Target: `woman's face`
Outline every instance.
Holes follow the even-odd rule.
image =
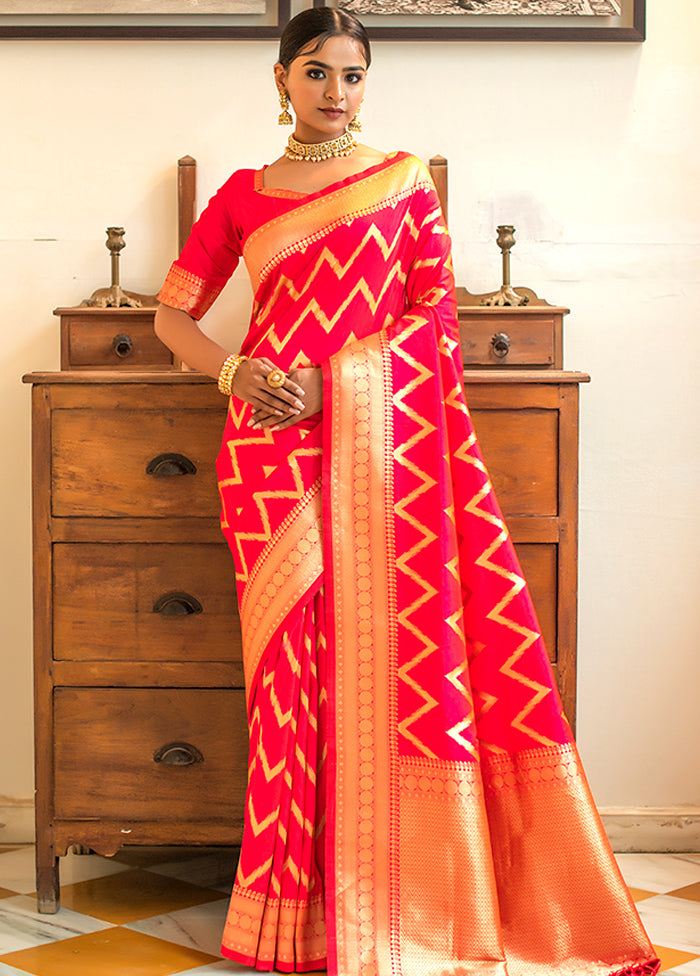
[[[360,44],[346,35],[330,37],[318,50],[313,51],[314,41],[293,60],[286,72],[281,64],[275,64],[275,76],[278,87],[287,90],[296,118],[295,136],[302,142],[318,142],[335,138],[341,134],[358,111],[363,97],[367,69]]]

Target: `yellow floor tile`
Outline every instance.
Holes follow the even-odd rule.
[[[665,970],[671,969],[699,958],[697,955],[679,950],[661,946],[654,945],[653,947],[657,955],[661,961],[661,973]]]
[[[629,891],[632,898],[633,902],[637,903],[650,897],[654,897],[656,893],[647,891],[642,889],[632,888],[628,888]]]
[[[0,899],[8,897],[12,897],[20,894],[16,891],[15,891],[1,887],[0,888]]]
[[[63,907],[113,923],[117,925],[171,912],[220,899],[221,893],[143,870],[128,870],[121,873],[80,882],[61,888],[61,903]]]
[[[668,895],[694,901],[700,901],[700,882],[697,882],[673,891],[667,892]]]
[[[195,950],[123,928],[114,928],[11,953],[0,957],[3,963],[39,976],[144,976],[166,976],[217,961],[216,957]]]

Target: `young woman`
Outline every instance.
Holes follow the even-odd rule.
[[[243,637],[250,733],[249,779],[243,845],[223,940],[223,954],[260,969],[296,972],[325,969],[333,976],[640,976],[657,972],[658,963],[624,886],[595,811],[553,682],[531,602],[476,443],[464,398],[449,240],[433,185],[423,165],[405,152],[381,153],[353,141],[371,54],[360,22],[338,10],[317,7],[294,18],[284,32],[275,75],[286,121],[289,100],[297,118],[285,155],[261,170],[238,170],[212,199],[163,285],[155,327],[160,337],[190,365],[216,378],[230,405],[218,467],[223,528],[234,555]],[[232,355],[204,335],[196,325],[243,256],[256,291],[250,328],[240,352]]]

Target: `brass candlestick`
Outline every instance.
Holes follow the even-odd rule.
[[[499,225],[497,229],[497,243],[502,253],[502,264],[503,284],[497,292],[487,298],[482,299],[481,304],[488,306],[521,306],[527,304],[529,300],[528,295],[519,295],[511,285],[510,274],[510,250],[515,244],[515,228],[511,225]]]
[[[106,246],[110,253],[111,259],[111,283],[109,287],[97,289],[90,297],[81,303],[81,307],[93,307],[97,308],[122,307],[141,308],[145,306],[152,306],[156,304],[155,297],[126,291],[120,286],[119,255],[126,245],[124,239],[125,231],[123,227],[108,227],[106,231],[107,235]]]

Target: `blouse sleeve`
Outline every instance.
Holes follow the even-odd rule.
[[[181,310],[198,320],[207,312],[237,267],[241,254],[241,231],[236,222],[231,204],[235,194],[235,173],[210,201],[193,227],[189,237],[180,255],[170,268],[164,283],[157,297],[160,302],[173,308]]]

